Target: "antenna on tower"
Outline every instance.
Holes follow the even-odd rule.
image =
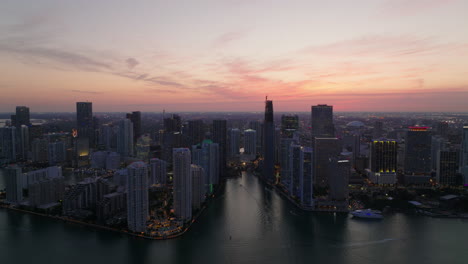
[[[266,95],[266,102],[268,98],[268,95]]]

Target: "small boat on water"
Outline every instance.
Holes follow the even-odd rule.
[[[352,216],[357,218],[372,219],[383,219],[383,215],[382,215],[381,211],[368,209],[365,209],[361,210],[356,210],[351,212],[351,214]]]

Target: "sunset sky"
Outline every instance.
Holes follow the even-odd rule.
[[[0,112],[12,112],[17,104],[29,106],[32,112],[59,111],[74,111],[76,101],[92,101],[94,111],[198,111],[263,111],[265,95],[274,101],[274,111],[310,111],[310,105],[322,103],[331,104],[338,111],[468,111],[468,0],[341,0],[313,1],[242,0],[132,1],[105,0],[73,1],[33,1],[3,0],[0,7]]]

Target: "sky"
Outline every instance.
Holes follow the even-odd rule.
[[[274,111],[310,111],[311,105],[322,104],[334,105],[334,111],[429,111],[468,112],[468,0],[368,0],[346,1],[242,0],[152,1],[86,0],[34,1],[2,0],[0,11],[0,112],[12,112],[18,104],[29,106],[32,112],[52,112],[75,111],[75,101],[93,101],[93,111],[145,111],[158,112],[164,109],[168,112],[197,111],[263,111],[265,96],[274,101]]]

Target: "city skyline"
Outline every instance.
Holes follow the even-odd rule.
[[[283,2],[231,0],[188,3],[143,1],[137,6],[126,0],[117,6],[109,1],[70,3],[39,1],[32,5],[16,2],[5,2],[0,13],[0,69],[5,73],[0,84],[0,112],[10,112],[16,105],[27,105],[34,112],[73,112],[74,102],[90,101],[95,104],[94,112],[126,112],[138,110],[144,112],[158,112],[168,108],[171,112],[214,111],[260,111],[265,95],[274,100],[278,112],[307,111],[310,106],[325,103],[333,105],[335,111],[411,111],[461,112],[468,111],[468,105],[464,102],[468,95],[466,60],[468,56],[468,36],[461,25],[468,20],[464,12],[468,7],[468,2],[451,0],[379,1],[362,1],[358,3],[297,1],[287,5]]]

